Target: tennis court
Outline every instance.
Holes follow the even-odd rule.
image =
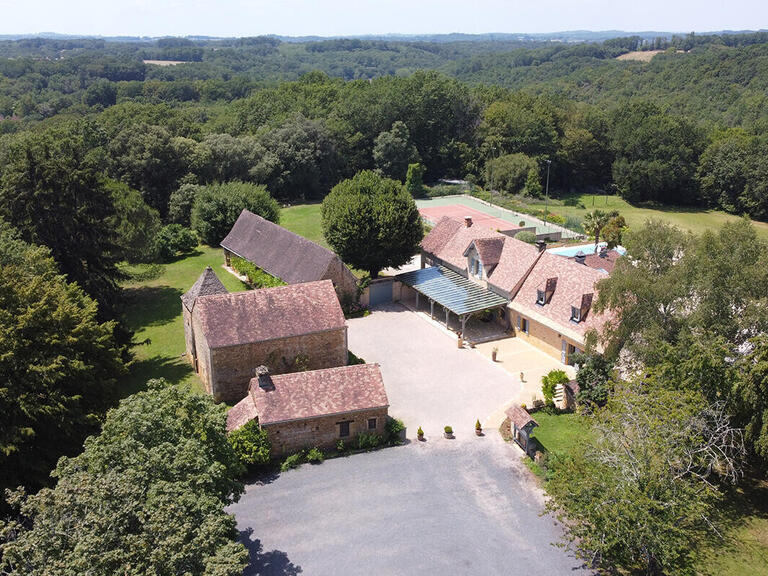
[[[433,225],[437,223],[442,217],[447,216],[458,220],[462,220],[466,217],[471,217],[473,225],[485,227],[498,231],[515,230],[521,228],[517,224],[485,213],[473,208],[458,204],[450,204],[452,205],[434,206],[420,208],[419,211],[423,218]]]

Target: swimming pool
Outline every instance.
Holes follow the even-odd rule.
[[[587,255],[595,253],[595,243],[587,244],[548,249],[547,252],[565,257],[574,257],[580,251]],[[623,255],[625,253],[625,249],[620,246],[616,246],[616,251]],[[606,247],[608,243],[602,242],[599,245],[600,248]]]

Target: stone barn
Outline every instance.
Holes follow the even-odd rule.
[[[194,308],[195,302],[198,297],[216,294],[227,294],[228,292],[216,275],[210,266],[208,266],[189,290],[181,297],[186,346],[186,358],[193,366],[197,372],[197,354],[195,344],[195,339],[192,324],[192,313]]]
[[[191,312],[190,332],[193,340],[193,364],[206,389],[216,401],[237,402],[247,394],[249,381],[253,378],[255,368],[263,364],[274,374],[342,366],[347,365],[347,329],[343,313],[331,280],[234,293],[222,293],[199,296],[194,300]]]
[[[295,284],[328,279],[332,281],[334,286],[341,297],[353,298],[357,296],[357,279],[335,253],[247,210],[243,210],[230,232],[221,243],[225,253],[226,262],[229,266],[232,254],[250,262],[269,274],[282,280],[288,284]]]
[[[339,439],[350,445],[361,433],[385,435],[389,404],[378,364],[361,364],[313,371],[279,375],[271,375],[265,370],[250,382],[249,394],[228,412],[227,430],[232,431],[257,418],[260,427],[266,431],[272,447],[272,456],[281,456],[309,448],[334,449]]]

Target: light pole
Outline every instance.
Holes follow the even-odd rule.
[[[546,182],[545,205],[545,224],[547,224],[548,212],[548,194],[549,180],[551,161],[550,159],[547,159],[547,178]]]

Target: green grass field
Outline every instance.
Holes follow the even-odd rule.
[[[717,229],[727,222],[737,220],[738,216],[719,211],[687,207],[658,206],[648,207],[633,206],[618,196],[608,196],[584,194],[577,194],[548,205],[550,211],[563,216],[582,216],[596,208],[604,211],[617,210],[625,219],[629,227],[640,227],[647,219],[661,219],[684,229],[699,234],[707,230]],[[768,241],[768,223],[760,222],[753,222],[759,235]],[[542,200],[534,203],[528,203],[529,207],[536,209],[543,210],[546,203]]]
[[[299,235],[329,249],[322,232],[321,217],[321,204],[317,204],[311,204],[291,206],[282,209],[280,215],[280,224],[284,227]]]
[[[234,292],[246,289],[246,285],[222,268],[224,259],[221,249],[201,246],[195,253],[169,264],[148,266],[131,266],[127,270],[132,273],[145,273],[149,278],[138,281],[131,281],[126,284],[127,314],[129,326],[135,332],[134,341],[143,343],[133,348],[136,359],[131,369],[126,394],[142,388],[148,379],[161,377],[175,384],[184,384],[201,391],[203,386],[183,356],[185,345],[180,296],[189,289],[206,267],[210,265],[227,289]],[[148,274],[152,271],[160,272],[157,274]]]
[[[539,426],[534,429],[534,436],[548,454],[567,454],[580,442],[584,439],[584,435],[589,433],[589,429],[581,416],[572,413],[550,414],[540,411],[533,414],[534,419],[538,422]]]

